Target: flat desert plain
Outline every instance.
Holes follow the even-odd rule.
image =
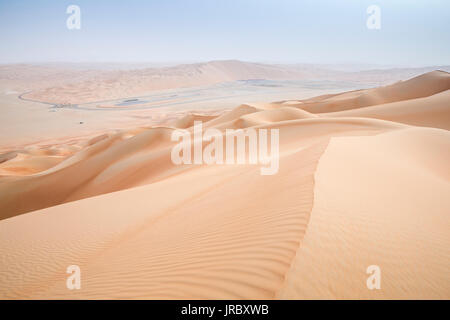
[[[450,74],[441,68],[350,72],[326,70],[316,67],[267,65],[228,61],[123,71],[60,70],[61,66],[40,66],[18,65],[0,67],[0,299],[424,299],[450,299]],[[214,128],[226,136],[226,129],[279,129],[279,171],[272,175],[260,175],[260,166],[251,164],[228,165],[224,164],[176,165],[171,158],[173,132],[182,128],[192,134],[194,121],[202,121],[203,128]],[[74,265],[80,269],[81,288],[72,290],[67,287],[67,268]],[[379,288],[368,288],[370,265],[379,268]]]

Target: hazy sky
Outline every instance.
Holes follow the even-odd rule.
[[[67,61],[74,62],[144,62],[203,61],[221,59],[237,59],[250,61],[296,63],[363,63],[413,65],[427,65],[450,64],[450,0],[442,0],[264,0],[96,0],[0,0],[0,63],[19,62]],[[69,30],[66,26],[67,15],[66,8],[72,4],[78,5],[81,10],[81,30]],[[369,30],[366,25],[367,16],[366,9],[374,3],[381,8],[381,30]]]

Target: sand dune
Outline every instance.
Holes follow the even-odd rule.
[[[275,80],[302,79],[308,78],[312,74],[301,69],[289,68],[282,66],[253,63],[230,60],[231,61],[213,61],[205,63],[187,64],[161,68],[151,68],[136,70],[105,73],[101,71],[99,79],[89,79],[72,82],[62,85],[58,85],[36,90],[22,96],[27,99],[56,103],[81,103],[122,98],[142,95],[150,91],[183,87],[204,85],[237,80],[258,79],[271,79]],[[315,74],[320,74],[317,69]]]
[[[121,130],[99,135],[81,143],[12,151],[0,157],[0,297],[6,299],[150,298],[155,299],[296,299],[300,298],[379,299],[450,298],[450,215],[450,171],[450,73],[436,71],[384,87],[327,95],[309,99],[264,103],[244,104],[222,115],[188,114],[163,126]],[[226,135],[226,128],[279,129],[280,145],[279,173],[264,177],[256,165],[175,165],[169,157],[174,143],[170,138],[174,129],[181,128],[192,132],[195,120],[203,120],[205,128],[216,128]],[[68,290],[66,267],[77,264],[82,269],[82,290]],[[366,285],[368,265],[379,265],[382,273],[381,290],[369,290]],[[227,70],[226,77],[249,72],[237,66]],[[220,64],[210,64],[216,73],[223,72]],[[48,97],[58,95],[57,91],[45,91]]]
[[[278,298],[371,298],[394,299],[414,298],[421,299],[449,299],[448,269],[450,263],[449,234],[450,220],[448,213],[450,187],[448,167],[442,161],[450,156],[449,131],[414,128],[385,133],[370,137],[355,137],[333,138],[321,159],[315,178],[315,199],[307,234],[287,276],[286,284],[279,294]],[[359,280],[365,276],[365,269],[372,264],[379,265],[383,273],[382,290],[367,290],[366,284]]]
[[[235,60],[225,60],[223,61],[212,61],[204,63],[184,64],[174,66],[116,70],[93,69],[88,66],[80,66],[81,70],[74,68],[63,69],[46,66],[33,66],[21,65],[18,72],[17,67],[0,67],[0,74],[5,74],[4,79],[9,84],[14,80],[14,90],[19,90],[23,87],[23,83],[32,84],[33,90],[22,95],[23,99],[59,104],[78,104],[140,96],[152,91],[185,87],[190,87],[242,80],[268,79],[273,80],[311,80],[356,81],[367,84],[382,85],[424,73],[434,68],[393,69],[385,70],[369,70],[354,72],[339,71],[331,66],[309,65],[289,65],[254,63]],[[43,73],[46,81],[36,81],[36,77]],[[443,71],[450,71],[450,66],[440,66]],[[71,75],[68,77],[61,77],[65,74]],[[0,77],[0,86],[3,78]]]
[[[432,127],[450,130],[450,115],[449,108],[450,90],[446,90],[427,97],[395,102],[360,108],[336,112],[332,112],[320,114],[321,116],[334,118],[337,117],[362,117],[373,118],[398,122],[412,125]],[[426,104],[427,108],[424,107]]]
[[[434,71],[406,81],[401,81],[391,85],[372,89],[355,91],[332,95],[327,95],[306,100],[301,101],[301,108],[306,111],[317,113],[340,111],[394,102],[427,97],[444,91],[450,89],[450,79],[447,72],[439,71]]]

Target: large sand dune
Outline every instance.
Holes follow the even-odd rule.
[[[11,151],[0,158],[0,298],[87,298],[218,299],[376,298],[427,298],[450,299],[450,170],[450,73],[434,71],[412,79],[377,88],[334,94],[301,100],[242,105],[222,115],[189,114],[164,126],[114,131],[77,144],[55,144],[44,148]],[[279,173],[264,177],[256,165],[174,165],[169,157],[172,148],[171,133],[177,128],[191,129],[195,120],[202,120],[204,127],[219,129],[224,135],[227,128],[279,128],[280,144]],[[366,267],[378,264],[382,273],[381,290],[369,290],[366,286]],[[82,270],[82,289],[68,291],[66,267],[77,264]],[[201,82],[204,67],[222,70],[220,65],[209,64],[196,71]],[[46,98],[59,95],[60,89],[39,92]],[[242,71],[237,67],[230,72],[234,75]]]
[[[385,84],[411,77],[436,69],[432,67],[423,68],[367,70],[355,72],[337,70],[331,65],[326,66],[316,65],[289,65],[254,63],[235,60],[224,60],[201,63],[177,65],[173,66],[117,70],[93,69],[82,65],[77,68],[73,67],[35,66],[19,65],[19,67],[0,66],[0,87],[5,80],[10,87],[13,82],[15,90],[20,90],[24,83],[33,89],[22,95],[23,99],[59,104],[78,104],[140,96],[163,89],[191,87],[240,80],[258,80],[262,79],[279,80],[321,80],[356,81],[373,85]],[[375,102],[379,100],[376,94],[369,94]],[[450,66],[438,67],[445,71],[450,71]],[[435,91],[440,89],[430,86],[427,90]],[[403,98],[401,92],[397,99]],[[414,86],[408,83],[408,87]]]

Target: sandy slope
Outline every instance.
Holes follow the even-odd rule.
[[[450,132],[441,130],[415,128],[390,132],[370,137],[355,137],[333,138],[321,159],[315,177],[314,207],[306,234],[294,260],[285,285],[279,293],[278,298],[364,298],[403,299],[407,298],[428,299],[449,299],[450,291],[448,268],[450,264],[450,219],[449,215],[450,173],[446,162],[450,156]],[[365,269],[370,265],[379,265],[382,271],[381,290],[367,290]]]
[[[246,104],[220,116],[188,115],[163,127],[120,131],[100,136],[70,149],[54,146],[52,151],[30,153],[20,152],[5,154],[0,159],[0,259],[0,297],[10,299],[21,298],[233,298],[259,299],[332,298],[450,298],[450,216],[450,174],[448,167],[450,156],[450,74],[437,71],[410,80],[379,88],[318,97],[306,100],[286,101],[269,104]],[[260,176],[259,165],[230,165],[176,166],[170,161],[171,133],[176,128],[189,128],[197,118],[207,122],[203,126],[224,130],[228,128],[276,128],[280,130],[280,170],[273,176]],[[71,291],[66,288],[66,267],[74,263],[82,269],[82,289]],[[382,273],[381,290],[368,290],[366,268],[370,265],[379,265]]]
[[[428,97],[446,90],[450,89],[450,79],[447,72],[441,71],[433,71],[408,80],[385,86],[371,89],[354,91],[331,95],[320,96],[301,101],[301,108],[306,111],[317,113],[323,113],[353,109],[413,99]]]
[[[321,116],[334,118],[337,117],[366,117],[405,123],[411,125],[432,127],[450,130],[450,115],[449,111],[450,90],[446,90],[424,98],[419,98],[394,102],[348,110],[343,111],[320,114]]]

